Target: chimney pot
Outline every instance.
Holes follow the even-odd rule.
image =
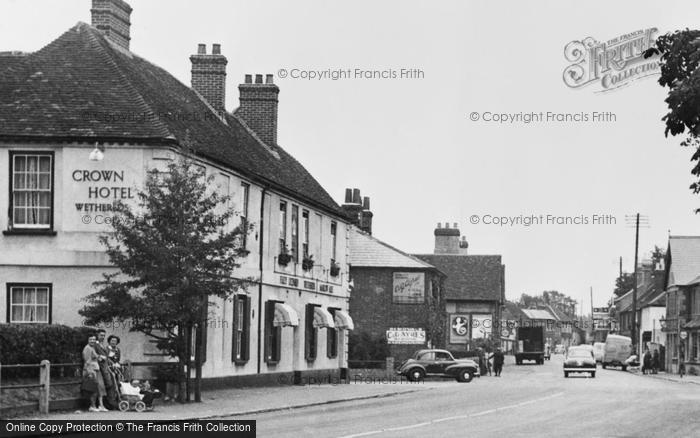
[[[453,228],[459,228],[458,225],[458,223],[453,223]]]
[[[256,74],[255,77],[255,83],[257,84],[261,84],[263,83],[262,74]]]
[[[220,55],[221,53],[221,45],[219,44],[213,44],[212,47],[212,54],[215,55]]]
[[[437,224],[437,228],[440,229],[442,228],[442,225],[439,221]]]
[[[353,191],[353,203],[361,205],[362,203],[361,199],[360,190],[356,188],[354,188]]]
[[[445,228],[449,229],[450,227],[450,225],[447,221],[445,224]]]
[[[370,198],[366,196],[363,199],[363,209],[366,210],[370,210]]]
[[[267,74],[265,83],[268,84],[273,84],[273,75],[271,74]]]
[[[352,201],[352,189],[350,188],[346,188],[345,193],[345,203],[351,203]]]
[[[198,44],[198,49],[197,54],[201,54],[202,55],[206,54],[206,45],[204,44]]]
[[[251,74],[247,74],[246,73],[244,82],[247,84],[252,84],[252,76]]]

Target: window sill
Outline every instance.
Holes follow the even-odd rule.
[[[265,361],[268,366],[276,366],[279,362],[279,360],[267,360]]]
[[[54,236],[58,233],[56,231],[48,229],[11,229],[9,230],[3,230],[2,234],[7,236],[18,235],[29,235],[50,236]]]
[[[233,361],[236,366],[242,366],[248,363],[248,360],[246,359],[237,359]],[[275,364],[278,362],[274,362]],[[270,363],[269,361],[268,364]]]

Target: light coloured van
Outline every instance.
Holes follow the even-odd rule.
[[[632,353],[632,345],[631,338],[629,337],[618,335],[608,335],[606,339],[604,350],[602,365],[604,369],[609,366],[617,367],[621,367],[623,371],[626,371],[627,366],[625,362],[630,356]]]

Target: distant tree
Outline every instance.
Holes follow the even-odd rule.
[[[629,273],[623,272],[622,275],[617,278],[615,282],[615,288],[613,292],[616,297],[620,297],[634,288],[635,282],[635,277],[633,273]]]
[[[148,172],[144,187],[138,191],[136,207],[118,202],[111,232],[100,237],[111,262],[120,272],[103,275],[103,280],[94,283],[100,289],[86,298],[87,303],[80,313],[88,324],[96,325],[115,321],[129,321],[130,330],[143,333],[156,341],[157,347],[178,359],[179,393],[180,401],[189,401],[190,390],[191,358],[194,352],[196,365],[195,398],[198,402],[202,355],[201,341],[191,352],[192,338],[203,330],[209,310],[209,297],[227,298],[246,284],[246,280],[238,279],[233,276],[239,265],[238,260],[248,253],[241,245],[243,233],[249,231],[246,226],[226,226],[235,213],[226,206],[228,199],[212,188],[212,177],[205,179],[191,159],[184,158],[169,165],[167,173],[160,173],[154,170]]]
[[[524,293],[521,295],[517,303],[521,308],[540,307],[551,306],[561,312],[570,315],[574,315],[575,311],[576,301],[567,295],[552,289],[551,291],[544,291],[539,295],[532,296]]]
[[[699,179],[691,184],[690,188],[695,194],[700,193],[700,71],[698,67],[700,63],[700,30],[685,29],[666,34],[658,37],[654,46],[645,52],[645,58],[655,55],[660,55],[660,65],[661,75],[658,81],[661,86],[668,88],[668,94],[665,100],[668,106],[668,112],[662,119],[666,123],[665,134],[674,136],[686,133],[686,138],[680,142],[682,146],[696,149],[691,159],[695,163],[690,173]],[[695,211],[700,212],[700,208]]]
[[[655,244],[654,250],[652,251],[652,255],[651,257],[653,265],[652,265],[655,270],[656,268],[661,261],[665,259],[666,251]]]

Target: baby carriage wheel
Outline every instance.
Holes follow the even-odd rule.
[[[123,400],[121,401],[120,401],[118,406],[120,411],[125,412],[129,410],[130,405],[128,401],[124,400]]]
[[[139,401],[135,403],[135,408],[137,412],[143,412],[146,408],[146,406],[144,402],[143,401]]]

